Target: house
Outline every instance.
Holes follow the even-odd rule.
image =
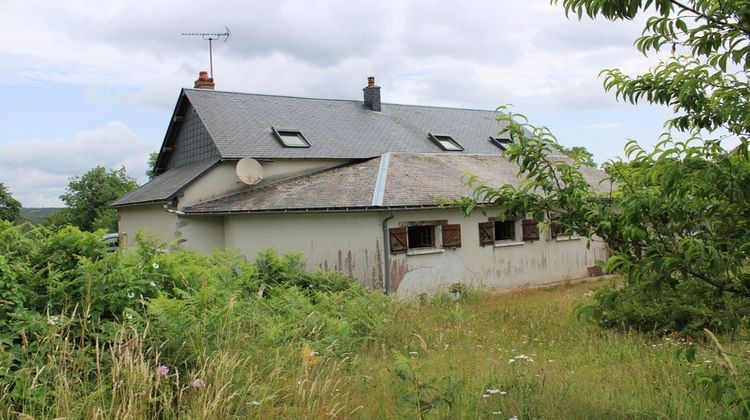
[[[156,163],[156,178],[111,204],[118,212],[122,245],[131,246],[135,232],[144,230],[181,248],[208,251],[215,248],[238,249],[250,259],[267,247],[283,252],[303,252],[309,266],[337,270],[358,278],[365,285],[397,294],[412,294],[441,289],[450,284],[461,282],[492,288],[507,288],[584,277],[596,262],[607,258],[605,245],[595,242],[589,247],[577,236],[554,236],[523,217],[512,220],[495,220],[494,215],[477,212],[466,218],[457,208],[441,208],[435,198],[468,196],[473,192],[460,181],[464,174],[472,173],[489,185],[518,184],[517,167],[501,155],[509,139],[497,137],[500,128],[492,111],[380,103],[380,89],[370,77],[362,101],[319,99],[214,91],[213,82],[203,71],[194,89],[182,89]],[[261,166],[252,186],[241,182],[235,168],[242,158],[251,158]],[[584,174],[595,186],[604,174],[592,168]]]

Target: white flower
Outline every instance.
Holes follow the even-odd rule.
[[[160,267],[158,263],[154,262],[152,265],[153,268],[155,269],[159,269],[159,267]]]
[[[418,352],[414,351],[410,351],[409,354],[410,355],[418,355]]]
[[[260,404],[261,403],[256,400],[255,400],[248,402],[248,405],[252,405],[259,406]]]
[[[127,296],[131,299],[135,297],[135,293],[133,292],[129,292]]]
[[[490,394],[484,393],[483,395],[482,393],[482,398],[489,398],[490,396]]]
[[[519,420],[518,416],[512,416],[507,420]]]
[[[152,287],[156,287],[156,286],[155,282],[151,281],[150,280],[149,285]]]
[[[501,392],[499,389],[493,387],[486,389],[486,393],[491,394],[497,394]]]
[[[125,316],[128,320],[132,319],[132,315],[128,313],[126,313]]]
[[[492,414],[495,415],[499,415],[503,413],[500,411],[493,411]]]
[[[59,320],[59,316],[55,315],[51,316],[48,316],[47,320],[49,325],[55,325]]]

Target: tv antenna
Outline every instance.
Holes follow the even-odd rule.
[[[203,40],[207,40],[209,44],[210,73],[210,77],[213,78],[213,72],[212,49],[212,42],[219,39],[224,38],[224,42],[227,42],[231,36],[231,32],[227,26],[225,26],[225,33],[182,33],[183,36],[201,36]]]

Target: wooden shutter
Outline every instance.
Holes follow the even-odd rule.
[[[407,227],[399,227],[397,228],[391,228],[389,231],[390,235],[390,250],[392,254],[402,253],[406,252],[408,248],[407,237]]]
[[[442,245],[444,248],[453,247],[461,247],[461,224],[443,224],[442,227]]]
[[[538,225],[537,221],[530,219],[522,220],[522,234],[523,240],[536,240],[540,239]]]
[[[483,222],[478,224],[480,245],[483,246],[488,245],[492,245],[494,242],[494,224],[493,220],[488,222]]]

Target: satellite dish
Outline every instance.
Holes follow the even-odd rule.
[[[244,183],[248,185],[254,185],[261,181],[263,177],[263,168],[257,160],[247,157],[238,161],[236,165],[236,173],[239,179]]]

